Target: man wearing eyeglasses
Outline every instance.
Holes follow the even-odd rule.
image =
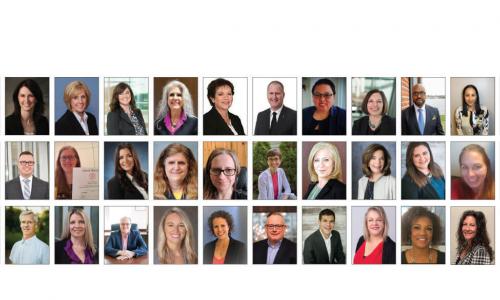
[[[32,210],[26,210],[21,212],[19,217],[20,223],[20,227],[22,231],[22,239],[14,244],[9,257],[12,264],[49,264],[49,248],[47,244],[37,238],[36,233],[38,226],[38,217]]]
[[[35,163],[33,154],[28,151],[24,151],[19,155],[18,162],[18,168],[19,176],[5,183],[5,196],[7,200],[49,200],[49,187],[48,183],[32,175],[33,174]]]
[[[285,223],[284,217],[278,212],[270,212],[267,217],[265,228],[267,239],[256,242],[253,245],[253,264],[296,264],[297,258],[296,254],[297,250],[296,243],[289,240],[284,237],[286,230],[288,226]]]
[[[437,108],[425,104],[426,100],[426,91],[424,86],[420,83],[413,85],[411,90],[411,94],[413,102],[411,106],[403,110],[401,114],[402,122],[401,130],[403,135],[444,135],[444,131],[441,122],[439,111]]]

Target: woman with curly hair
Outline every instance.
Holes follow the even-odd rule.
[[[494,255],[492,247],[490,245],[490,240],[488,236],[486,225],[486,219],[484,213],[480,211],[468,210],[461,215],[456,234],[458,245],[455,263],[461,265],[478,265],[491,264],[494,259]]]

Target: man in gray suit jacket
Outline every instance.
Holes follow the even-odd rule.
[[[35,199],[40,200],[49,200],[49,187],[48,183],[33,176],[33,171],[35,162],[33,154],[28,151],[24,151],[19,155],[18,162],[19,177],[17,177],[5,183],[5,198],[8,200],[31,200]]]

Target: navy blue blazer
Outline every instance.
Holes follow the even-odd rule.
[[[330,113],[330,121],[328,135],[346,135],[346,111],[341,108],[336,106],[332,106]],[[303,135],[315,135],[314,128],[314,122],[313,115],[316,110],[316,107],[312,106],[303,109]]]
[[[148,249],[146,244],[138,230],[131,230],[128,237],[127,246],[127,250],[134,252],[136,257],[142,256],[148,254]],[[122,240],[120,231],[113,231],[107,241],[105,247],[105,254],[114,257],[118,256],[117,252],[122,250]]]
[[[439,111],[438,109],[428,105],[425,105],[426,119],[424,129],[424,135],[443,135],[445,134],[441,123]],[[412,105],[401,112],[401,117],[402,121],[401,126],[401,133],[404,135],[421,135],[419,128],[414,105]]]
[[[225,258],[224,259],[224,264],[247,264],[247,257],[246,244],[232,238],[230,240]],[[207,243],[204,247],[204,264],[212,264],[217,239]]]

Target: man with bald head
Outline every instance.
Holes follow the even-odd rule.
[[[140,233],[137,229],[132,229],[132,225],[130,217],[125,216],[120,219],[119,230],[117,231],[112,231],[111,234],[106,243],[105,250],[105,254],[114,257],[119,260],[125,260],[145,255],[148,253],[148,248]]]
[[[439,111],[437,108],[425,104],[426,98],[426,91],[424,86],[420,83],[413,86],[410,92],[413,102],[410,107],[407,108],[402,111],[402,125],[401,130],[403,135],[444,135],[444,131],[441,123]]]

